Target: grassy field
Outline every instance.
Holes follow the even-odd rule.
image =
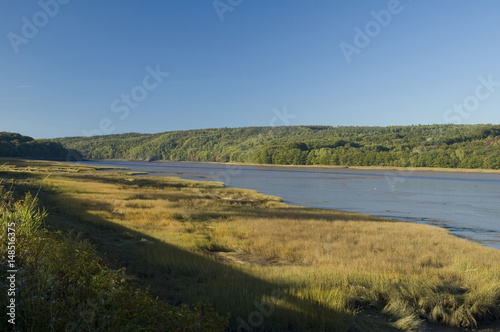
[[[50,230],[80,233],[93,244],[108,265],[114,268],[126,268],[125,273],[165,301],[171,304],[211,303],[222,316],[229,312],[231,329],[314,331],[366,331],[417,330],[429,322],[459,327],[474,327],[486,321],[500,318],[500,251],[451,236],[447,230],[430,226],[386,220],[370,216],[346,212],[287,206],[277,197],[265,196],[254,191],[225,188],[222,183],[189,181],[176,178],[160,178],[140,176],[66,164],[6,160],[0,170],[0,175],[20,194],[27,190],[37,191],[42,204],[50,212],[45,226]]]

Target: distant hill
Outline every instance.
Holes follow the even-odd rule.
[[[55,140],[66,148],[79,150],[85,158],[94,159],[169,160],[183,161],[238,162],[265,164],[377,166],[481,168],[500,169],[500,125],[427,125],[376,127],[340,127],[318,126],[267,127],[225,128],[166,132],[157,134],[127,134],[103,136],[62,138]]]
[[[75,151],[70,151],[63,147],[61,143],[50,140],[36,140],[31,137],[21,135],[17,133],[4,132],[0,132],[0,157],[14,157],[36,159],[59,160],[66,160],[68,156],[75,155]]]

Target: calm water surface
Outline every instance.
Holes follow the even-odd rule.
[[[101,166],[123,167],[136,171],[144,171],[161,176],[177,176],[188,179],[223,181],[227,186],[257,190],[262,193],[282,197],[286,203],[303,206],[344,210],[401,220],[428,224],[443,227],[450,230],[454,235],[466,238],[500,250],[500,174],[461,173],[447,172],[424,172],[320,168],[252,166],[243,166],[203,163],[103,161],[89,161],[82,164]]]

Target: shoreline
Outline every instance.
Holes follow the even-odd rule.
[[[80,162],[92,161],[90,162],[110,162],[114,161],[121,162],[134,162],[157,163],[188,163],[211,164],[223,165],[246,166],[258,167],[281,168],[307,168],[330,169],[341,169],[364,170],[396,171],[415,172],[431,172],[454,173],[490,174],[500,174],[500,170],[492,169],[479,169],[457,168],[422,167],[407,167],[385,166],[353,166],[331,165],[289,165],[267,164],[248,163],[230,162],[220,162],[198,161],[186,161],[164,160],[154,160],[154,161],[122,159],[87,159]],[[70,162],[79,163],[76,161],[72,161]]]
[[[373,213],[368,213],[357,210],[328,207],[319,207],[323,209],[344,211],[365,214],[375,217],[379,217],[391,220],[401,221],[420,224],[430,225],[445,229],[453,236],[464,239],[470,242],[478,243],[482,246],[496,249],[500,249],[489,244],[487,240],[483,241],[481,237],[476,237],[472,235],[466,230],[457,229],[451,224],[446,223],[437,225],[431,222],[427,222],[423,220],[412,220],[399,216],[390,216]],[[428,177],[424,174],[412,174],[409,172],[417,172],[422,170],[413,171],[409,169],[386,167],[347,167],[337,166],[327,167],[317,166],[313,169],[334,170],[355,170],[376,171],[391,170],[393,173],[389,176],[413,176],[431,178],[435,176],[440,177],[439,173],[442,169],[428,169]],[[170,163],[184,164],[188,165],[193,164],[220,165],[225,166],[234,165],[235,167],[242,166],[258,167],[263,169],[286,170],[290,170],[294,169],[298,171],[309,168],[311,166],[300,166],[288,165],[286,168],[281,165],[254,165],[237,163],[199,162],[185,162],[163,161],[156,161],[154,162],[144,162],[142,163],[162,164],[166,165]],[[161,172],[147,171],[133,171],[133,167],[126,170],[117,167],[117,170],[123,170],[131,175],[162,176],[157,173],[161,173],[168,176],[184,178],[182,174]],[[449,177],[454,178],[452,174],[463,174],[462,177],[468,174],[477,176],[490,177],[496,174],[500,174],[500,171],[494,173],[488,172],[479,173],[467,172],[460,168],[457,172],[448,172],[448,176],[442,174],[445,178]],[[93,160],[90,162],[129,162],[129,160]],[[212,181],[208,178],[198,178],[192,180],[201,181]],[[313,207],[308,205],[298,205],[287,203],[287,205]],[[396,173],[400,170],[408,172],[407,174],[400,174]],[[240,186],[235,188],[247,189]],[[380,172],[380,176],[383,176],[384,172]],[[277,195],[284,200],[287,199]],[[440,173],[447,173],[445,171]],[[468,234],[461,234],[464,232]]]

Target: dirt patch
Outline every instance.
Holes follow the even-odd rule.
[[[243,252],[236,252],[233,251],[229,252],[209,252],[209,254],[213,256],[220,261],[231,263],[240,264],[254,264],[264,266],[273,266],[290,265],[294,263],[292,263],[273,258],[269,259],[265,259],[261,257],[247,253]]]

